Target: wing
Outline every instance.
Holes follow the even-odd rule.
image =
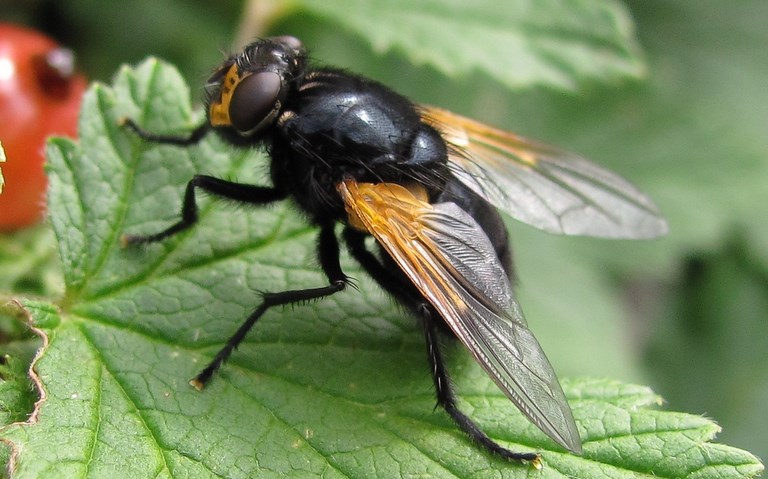
[[[657,208],[648,197],[622,178],[576,155],[500,130],[436,107],[420,106],[422,119],[437,129],[449,145],[449,164],[455,176],[463,183],[492,204],[518,220],[548,232],[559,234],[635,239],[653,238],[666,234],[667,225]]]
[[[510,284],[491,244],[484,232],[471,216],[453,203],[430,204],[419,199],[405,187],[387,183],[375,184],[346,181],[338,185],[352,226],[370,232],[392,257],[422,294],[439,312],[451,329],[500,388],[531,421],[564,448],[580,454],[583,449],[570,408],[549,362],[537,341],[527,326],[521,310],[514,298]]]

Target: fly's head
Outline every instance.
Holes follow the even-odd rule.
[[[208,119],[212,127],[230,129],[243,138],[255,139],[261,136],[274,125],[291,91],[291,82],[304,71],[306,64],[306,53],[300,40],[290,36],[282,36],[263,39],[252,43],[222,64],[210,77],[205,88],[208,93]]]

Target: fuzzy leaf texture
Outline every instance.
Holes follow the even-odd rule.
[[[60,305],[24,300],[20,306],[47,340],[34,364],[34,378],[43,398],[29,421],[5,426],[0,437],[12,445],[12,477],[138,477],[529,477],[533,469],[492,457],[469,442],[442,411],[436,409],[418,322],[398,309],[345,257],[343,267],[359,281],[359,291],[350,290],[321,302],[268,312],[203,393],[186,383],[216,352],[259,301],[257,291],[320,286],[325,281],[314,259],[314,233],[289,206],[240,210],[203,197],[198,227],[161,243],[127,250],[118,246],[122,234],[156,232],[177,218],[185,183],[197,172],[251,182],[264,182],[265,158],[257,153],[228,148],[212,136],[193,148],[149,145],[117,125],[127,115],[154,132],[188,132],[201,119],[190,108],[189,91],[175,69],[151,58],[134,69],[122,68],[111,87],[95,84],[85,96],[78,143],[59,138],[49,143],[50,180],[49,207],[66,278],[66,294]],[[753,477],[763,469],[758,460],[748,452],[710,442],[720,428],[711,420],[694,415],[656,410],[659,398],[647,388],[604,380],[563,380],[584,442],[583,458],[564,452],[525,419],[461,348],[451,347],[448,355],[463,407],[494,439],[515,450],[542,452],[543,470],[534,473],[541,478]]]
[[[499,2],[491,0],[468,2],[461,0],[422,1],[398,0],[387,2],[372,0],[345,0],[326,2],[307,0],[290,0],[276,3],[283,9],[305,11],[340,24],[345,29],[363,37],[380,53],[392,50],[402,52],[413,64],[426,64],[449,76],[469,75],[480,72],[511,88],[517,88],[543,85],[564,90],[575,90],[579,83],[590,81],[609,82],[628,77],[642,77],[646,70],[635,38],[632,20],[624,5],[617,1],[593,0],[566,1],[552,0],[534,2],[518,0]]]

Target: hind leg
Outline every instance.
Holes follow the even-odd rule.
[[[437,404],[442,407],[459,427],[474,441],[490,452],[511,460],[524,461],[535,461],[539,456],[534,453],[524,453],[514,452],[501,446],[485,434],[469,417],[458,409],[453,385],[446,368],[439,342],[440,315],[417,291],[404,275],[393,271],[365,246],[366,235],[348,227],[344,231],[344,238],[351,254],[380,286],[419,316],[423,322],[429,363],[436,394]]]

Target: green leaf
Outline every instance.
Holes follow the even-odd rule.
[[[298,10],[308,12],[324,20],[339,24],[367,40],[378,54],[392,50],[403,53],[412,63],[429,65],[449,76],[468,76],[480,72],[511,88],[518,88],[542,85],[572,91],[583,82],[612,82],[629,77],[642,77],[645,71],[629,14],[620,2],[600,0],[565,1],[561,0],[532,2],[522,0],[469,2],[463,0],[411,1],[342,0],[321,2],[306,0],[294,0],[280,3],[280,13]]]
[[[722,437],[735,444],[753,444],[757,453],[765,453],[768,442],[768,432],[763,414],[768,392],[768,369],[753,366],[768,364],[768,325],[765,320],[768,315],[768,270],[761,266],[742,237],[735,237],[720,251],[691,254],[685,263],[684,271],[671,289],[678,294],[670,297],[663,310],[664,314],[652,336],[647,361],[649,370],[657,371],[655,379],[661,389],[668,391],[668,399],[688,410],[707,411],[729,426]]]
[[[39,346],[36,341],[26,341],[15,344],[3,344],[3,355],[0,359],[0,424],[8,424],[12,422],[25,420],[32,411],[36,397],[28,373],[29,365],[35,352]]]
[[[714,0],[675,3],[668,0],[631,0],[630,5],[651,72],[647,83],[624,85],[621,89],[601,88],[579,98],[538,91],[527,91],[507,96],[485,93],[494,100],[492,107],[480,96],[467,100],[465,112],[478,116],[485,114],[498,118],[499,124],[580,152],[619,172],[649,193],[669,221],[671,235],[650,249],[638,243],[643,252],[654,251],[658,254],[627,254],[626,243],[584,242],[577,255],[587,254],[626,264],[645,264],[647,271],[669,271],[680,253],[695,248],[709,248],[725,239],[734,226],[743,230],[768,265],[768,222],[758,220],[768,216],[768,191],[763,180],[768,174],[768,108],[762,79],[768,76],[768,51],[759,47],[768,43],[768,31],[760,20],[768,14],[768,2],[754,0],[727,4]],[[462,96],[448,91],[447,100]]]
[[[0,438],[13,444],[14,477],[286,477],[469,477],[529,477],[531,468],[489,456],[469,442],[440,410],[436,410],[419,327],[346,260],[343,267],[359,281],[359,291],[349,291],[320,302],[267,314],[204,392],[197,392],[186,383],[210,359],[258,302],[258,291],[323,285],[314,257],[314,234],[289,207],[238,211],[203,199],[199,226],[160,244],[129,250],[119,249],[120,234],[156,232],[176,218],[185,184],[194,173],[209,173],[242,181],[263,182],[265,159],[257,153],[229,148],[213,137],[190,149],[148,144],[116,126],[127,115],[154,132],[187,132],[198,120],[190,110],[187,88],[173,68],[150,59],[135,69],[122,69],[111,88],[96,84],[85,96],[78,144],[62,138],[49,143],[50,179],[49,208],[62,259],[68,291],[60,305],[25,300],[22,305],[49,341],[33,366],[42,401],[31,421],[0,429]],[[544,468],[539,477],[753,477],[763,469],[758,460],[746,452],[710,442],[719,427],[702,417],[651,409],[660,399],[646,388],[602,380],[563,381],[586,446],[583,458],[561,451],[521,415],[460,347],[451,347],[449,367],[459,388],[462,406],[493,438],[517,450],[542,452]]]
[[[677,409],[714,416],[724,429],[723,441],[746,448],[764,459],[768,454],[768,416],[758,411],[768,400],[764,343],[766,314],[762,312],[766,286],[755,270],[768,268],[768,216],[768,134],[768,103],[763,79],[768,77],[768,31],[761,20],[768,17],[768,2],[757,0],[724,3],[716,0],[681,2],[665,0],[633,0],[629,3],[650,69],[649,82],[612,91],[606,87],[577,98],[527,92],[511,97],[506,104],[494,95],[494,113],[512,128],[529,128],[527,133],[579,151],[623,174],[650,194],[670,222],[670,235],[661,241],[640,243],[561,240],[541,242],[540,235],[530,234],[531,240],[512,234],[521,263],[530,255],[561,257],[565,262],[585,261],[600,275],[619,268],[636,281],[643,270],[647,280],[664,282],[646,290],[646,310],[612,315],[613,328],[623,328],[619,341],[628,356],[639,357],[645,337],[658,336],[664,338],[664,350],[656,349],[644,376],[615,375],[650,384]],[[678,289],[673,283],[681,274],[675,271],[689,254],[716,255],[734,234],[741,234],[741,250],[749,253],[749,262],[737,261],[739,270],[694,283],[702,289],[698,293]],[[539,264],[521,265],[522,286],[542,296],[541,308],[550,307],[550,316],[542,309],[534,315],[530,299],[520,295],[530,318],[544,318],[544,329],[561,306],[559,288],[549,288],[553,277],[530,278],[539,272]],[[585,300],[571,303],[570,328],[587,329],[594,321],[587,312],[593,303],[593,289],[580,287],[589,293]],[[659,310],[669,304],[663,297],[680,293],[701,295],[702,309],[684,315],[677,310]],[[551,356],[570,355],[575,362],[594,354],[579,340],[556,342]],[[623,292],[633,306],[637,306],[637,290]],[[687,335],[673,334],[661,323],[668,321],[675,330],[687,329]],[[484,103],[477,101],[475,116],[482,115]],[[616,326],[615,319],[624,317],[625,324]],[[565,274],[553,278],[566,284]],[[618,290],[617,285],[606,282],[607,287]],[[686,299],[670,299],[672,305]]]

